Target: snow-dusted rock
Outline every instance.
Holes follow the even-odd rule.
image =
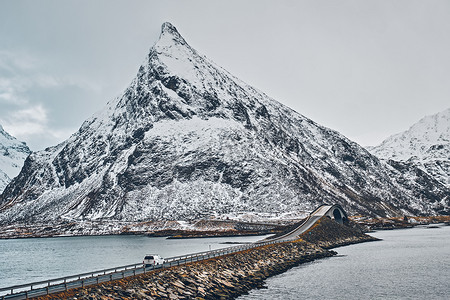
[[[27,145],[23,142],[18,141],[17,139],[6,132],[0,124],[0,194],[11,180],[13,178],[18,175],[23,165],[26,158],[31,152]]]
[[[351,213],[386,215],[433,213],[448,209],[450,191],[424,173],[405,176],[395,168],[379,160],[364,149],[335,131],[324,127],[301,115],[241,81],[190,47],[171,24],[164,23],[160,38],[151,49],[135,78],[121,96],[108,103],[105,109],[89,119],[66,141],[57,146],[29,155],[22,171],[5,190],[0,199],[0,223],[69,220],[92,220],[105,219],[125,221],[156,220],[183,220],[222,215],[233,216],[258,213],[277,215],[306,212],[325,202],[338,203]]]
[[[450,187],[450,108],[437,114],[425,117],[413,125],[406,131],[392,136],[383,141],[379,146],[369,148],[369,151],[380,158],[387,160],[393,160],[415,165],[435,178],[448,187]]]

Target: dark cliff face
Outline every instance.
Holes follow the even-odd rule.
[[[21,173],[6,189],[0,200],[0,222],[70,219],[114,219],[119,220],[190,219],[213,215],[265,212],[277,215],[299,211],[309,211],[319,204],[329,202],[341,204],[351,213],[386,215],[421,213],[434,213],[442,209],[442,203],[437,203],[435,199],[446,199],[448,208],[449,191],[423,174],[415,177],[403,176],[402,170],[380,161],[360,146],[334,131],[319,125],[242,82],[201,55],[189,46],[172,25],[165,23],[159,41],[154,45],[134,80],[121,96],[108,103],[105,109],[85,122],[78,131],[62,144],[31,155],[27,160]]]

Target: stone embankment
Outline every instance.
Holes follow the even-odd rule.
[[[297,241],[269,245],[198,262],[156,271],[121,280],[43,297],[39,299],[197,299],[232,299],[252,289],[262,287],[266,278],[283,272],[302,263],[325,257],[334,256],[336,252],[324,249],[347,244],[375,240],[371,237],[349,227],[343,226],[327,218],[323,218]]]

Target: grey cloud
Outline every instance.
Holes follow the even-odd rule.
[[[13,81],[7,90],[0,94],[0,120],[22,109],[41,105],[48,113],[47,129],[56,131],[62,129],[75,131],[84,120],[121,92],[132,79],[148,50],[158,37],[161,24],[165,21],[171,21],[192,46],[238,77],[299,112],[326,126],[333,128],[363,145],[374,145],[389,135],[406,129],[424,115],[436,113],[447,108],[450,94],[450,33],[450,2],[445,0],[426,1],[414,0],[382,1],[373,0],[361,1],[342,0],[296,1],[233,0],[227,1],[196,0],[188,1],[84,1],[18,1],[0,1],[0,70],[1,80]],[[40,142],[34,137],[34,149],[52,145],[60,141],[55,138]],[[2,53],[15,54],[20,58],[1,59]]]

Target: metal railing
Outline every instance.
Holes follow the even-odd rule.
[[[44,294],[49,294],[51,289],[57,286],[64,287],[64,290],[66,290],[75,282],[79,282],[83,287],[87,281],[88,282],[96,281],[98,283],[99,278],[103,276],[108,276],[111,278],[115,275],[120,274],[124,275],[126,271],[136,273],[136,269],[144,267],[142,263],[138,264],[134,264],[118,267],[101,270],[85,273],[41,281],[26,284],[18,285],[13,286],[4,288],[0,288],[0,293],[6,291],[11,291],[9,295],[13,295],[24,294],[27,300],[29,293],[38,290],[44,290],[45,288],[46,293]],[[7,299],[7,295],[2,295],[0,299]]]
[[[310,220],[311,216],[312,215],[310,215],[301,222],[297,227],[286,233],[280,236],[276,237],[272,238],[274,239],[270,239],[267,241],[283,241],[290,240],[290,239],[286,237],[288,237],[294,233],[296,231],[303,226]]]
[[[297,236],[292,237],[288,237],[290,236],[294,233],[299,231],[302,227],[308,224],[309,221],[314,222],[313,224],[318,220],[313,220],[311,221],[312,217],[323,207],[326,206],[330,206],[327,204],[322,204],[312,211],[297,227],[282,235],[277,237],[267,239],[266,241],[284,241],[295,240]],[[305,231],[309,229],[311,226],[309,226],[309,227],[305,229]]]
[[[31,296],[35,297],[63,291],[77,287],[82,287],[132,276],[148,272],[156,269],[167,268],[192,262],[200,261],[219,256],[221,256],[266,245],[285,242],[296,239],[289,236],[311,221],[315,223],[317,220],[311,220],[314,215],[319,209],[326,205],[322,205],[317,208],[297,227],[284,235],[268,240],[244,245],[228,247],[215,250],[206,251],[189,254],[167,258],[164,264],[158,265],[151,265],[148,267],[142,263],[134,264],[91,272],[31,283],[2,288],[0,288],[0,292],[10,291],[10,294],[0,296],[1,300],[12,299],[27,299]]]
[[[167,258],[164,264],[158,265],[151,265],[148,267],[142,263],[128,265],[85,273],[31,283],[2,288],[0,288],[0,292],[11,292],[1,296],[0,300],[13,299],[27,299],[30,297],[40,296],[67,290],[72,288],[76,288],[124,278],[144,273],[158,269],[167,268],[192,262],[200,261],[215,257],[221,256],[271,244],[280,243],[280,240],[258,243],[248,244],[223,248],[215,250],[206,251],[189,254]]]

